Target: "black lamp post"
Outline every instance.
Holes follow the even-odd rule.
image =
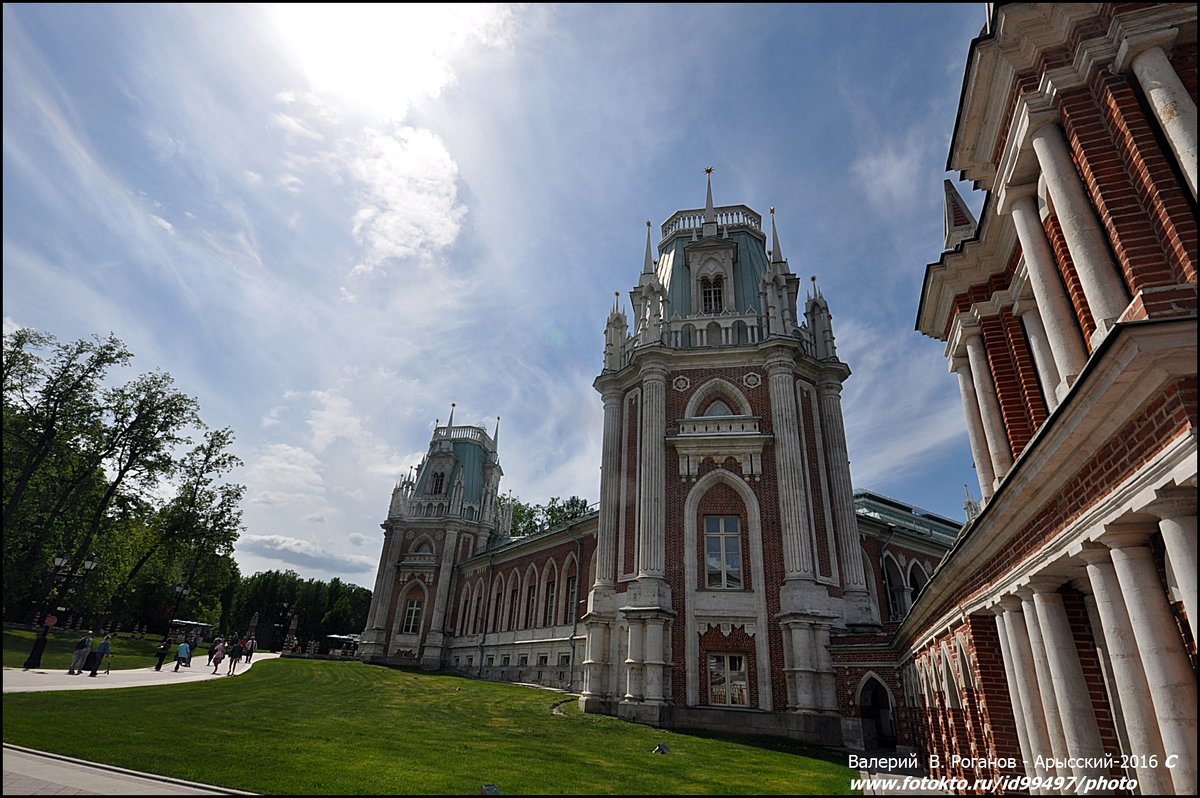
[[[49,599],[62,587],[75,579],[85,577],[98,565],[96,555],[92,554],[77,567],[83,569],[69,568],[69,558],[60,556],[53,559],[54,570],[50,572],[53,580],[44,603],[49,603]],[[41,667],[41,659],[48,640],[49,628],[57,623],[57,617],[48,610],[43,616],[41,630],[23,667],[27,670]],[[57,611],[66,611],[66,607],[57,607]]]

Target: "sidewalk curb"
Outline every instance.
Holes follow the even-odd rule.
[[[3,748],[28,755],[51,759],[82,767],[98,769],[120,775],[129,776],[155,782],[231,795],[256,795],[258,794],[209,784],[204,784],[170,777],[151,774],[106,764],[28,748],[4,742]]]

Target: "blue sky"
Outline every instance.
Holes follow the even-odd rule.
[[[128,375],[163,368],[199,402],[207,425],[234,428],[248,492],[237,558],[244,573],[291,567],[303,576],[372,585],[391,486],[424,453],[435,419],[487,425],[500,421],[502,488],[531,503],[573,494],[598,499],[602,407],[591,384],[602,364],[603,328],[617,290],[624,305],[642,267],[647,218],[657,226],[677,209],[703,207],[705,167],[712,166],[715,203],[776,209],[781,242],[794,273],[815,276],[832,309],[839,354],[853,369],[843,397],[854,484],[961,519],[964,482],[978,495],[956,384],[939,343],[913,331],[924,267],[941,253],[944,168],[969,43],[984,23],[984,3],[966,4],[363,6],[5,5],[3,11],[3,324],[41,329],[65,340],[113,332],[136,354]],[[977,214],[983,197],[959,186]]]

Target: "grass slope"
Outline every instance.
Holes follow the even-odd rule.
[[[6,695],[3,702],[3,733],[5,742],[159,774],[267,794],[477,794],[482,784],[495,783],[506,794],[848,794],[852,773],[829,754],[802,755],[793,743],[749,742],[679,734],[579,712],[573,700],[552,711],[565,696],[529,688],[443,675],[394,670],[352,662],[265,660],[240,677],[192,685]],[[660,741],[671,747],[666,756],[650,753]]]

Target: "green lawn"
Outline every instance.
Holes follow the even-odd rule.
[[[156,662],[155,650],[162,637],[148,637],[141,639],[122,638],[112,640],[112,657],[109,664],[113,670],[152,667]],[[49,634],[39,669],[67,671],[71,663],[75,645],[83,632],[73,632],[69,634]],[[3,633],[3,666],[21,668],[29,655],[37,634],[31,631],[6,629]],[[93,646],[98,645],[104,636],[93,634]],[[174,657],[173,647],[168,657]]]
[[[477,794],[483,784],[497,784],[504,794],[848,794],[852,775],[841,756],[810,752],[780,741],[754,743],[679,734],[579,712],[573,700],[552,711],[565,696],[530,688],[442,675],[394,670],[360,663],[284,659],[262,661],[237,679],[158,687],[4,695],[3,732],[5,742],[164,775],[262,793],[287,794]],[[660,741],[671,747],[668,755],[650,753]]]

